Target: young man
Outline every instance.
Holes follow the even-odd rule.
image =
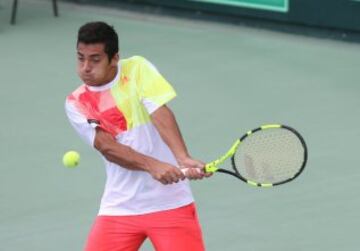
[[[105,162],[107,178],[99,212],[88,238],[85,251],[137,251],[148,236],[157,251],[200,251],[205,249],[191,191],[187,179],[200,179],[208,175],[203,172],[204,164],[191,158],[184,143],[173,113],[165,104],[176,96],[174,90],[151,63],[144,58],[139,56],[119,60],[117,35],[112,27],[101,21],[84,24],[79,30],[77,44],[77,70],[83,84],[67,97],[65,107],[67,115],[72,125],[82,138],[101,153]],[[186,178],[179,168],[189,168]]]

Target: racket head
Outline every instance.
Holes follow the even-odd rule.
[[[234,172],[220,168],[216,171],[230,174],[253,186],[264,187],[270,187],[287,183],[298,177],[303,171],[306,165],[308,154],[307,147],[305,141],[298,131],[288,126],[277,124],[264,125],[248,132],[240,138],[240,144],[231,158],[232,165]]]

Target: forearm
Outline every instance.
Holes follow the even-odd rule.
[[[176,121],[176,119],[172,111],[168,107],[164,105],[154,112],[151,117],[153,122],[155,126],[158,130],[162,138],[169,147],[180,164],[185,158],[186,159],[190,157],[185,143],[180,131],[179,127]]]
[[[185,178],[182,172],[175,167],[167,163],[158,160],[149,156],[140,153],[134,150],[129,147],[119,143],[108,133],[97,127],[95,139],[94,147],[109,161],[131,170],[136,170],[145,171],[149,173],[153,178],[157,180],[163,184],[171,184]]]
[[[125,168],[133,170],[149,171],[154,165],[158,165],[159,161],[155,159],[140,153],[125,145],[120,144],[109,134],[101,129],[97,129],[95,141],[94,146],[108,161],[115,163]]]

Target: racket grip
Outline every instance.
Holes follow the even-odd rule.
[[[187,172],[188,172],[190,168],[184,168],[180,169],[182,173],[186,176],[187,176]],[[195,168],[198,173],[201,173],[201,170],[199,168]]]

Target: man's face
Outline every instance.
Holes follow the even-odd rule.
[[[107,83],[111,81],[115,77],[116,69],[119,58],[118,53],[109,61],[108,57],[104,50],[105,45],[101,43],[89,44],[85,44],[80,42],[77,46],[77,72],[79,76],[85,84],[92,86],[99,86]]]

